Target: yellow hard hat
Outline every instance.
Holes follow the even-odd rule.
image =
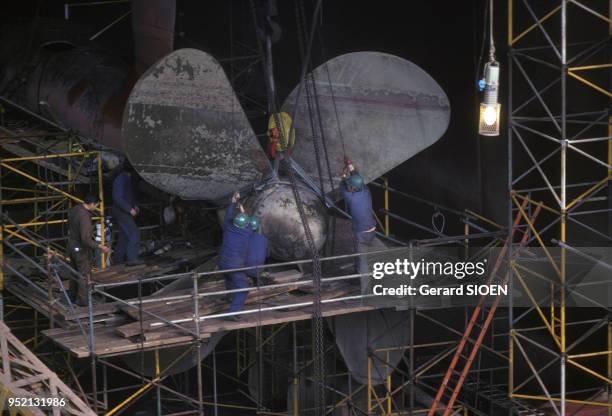
[[[277,128],[279,129],[279,138],[276,147],[276,151],[283,151],[295,144],[295,128],[291,128],[292,124],[291,116],[285,112],[279,112],[281,113],[271,114],[270,116],[268,126],[268,135],[272,129]],[[277,118],[281,126],[280,125],[280,129],[277,125]]]

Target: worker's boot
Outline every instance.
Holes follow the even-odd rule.
[[[233,322],[237,322],[241,321],[241,315],[229,315],[231,316],[227,316],[223,317],[224,320]]]
[[[270,273],[266,272],[261,272],[259,276],[259,282],[261,286],[270,285],[275,283],[274,279],[271,277]]]

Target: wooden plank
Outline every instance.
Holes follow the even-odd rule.
[[[23,285],[16,285],[12,282],[6,285],[6,289],[12,294],[23,302],[39,312],[49,319],[50,317],[48,302],[46,299],[42,299],[32,290]],[[53,309],[53,318],[57,321],[62,321],[64,316],[63,310],[58,310],[57,303]]]
[[[94,281],[98,283],[113,283],[131,281],[168,274],[176,271],[199,259],[205,258],[216,252],[210,249],[204,250],[195,247],[188,249],[182,249],[169,251],[160,256],[154,256],[144,259],[145,263],[132,266],[125,264],[113,265],[106,269],[95,272],[92,276]]]
[[[160,320],[155,318],[148,318],[141,322],[139,321],[117,327],[117,333],[125,337],[131,337],[139,335],[144,331],[156,330],[164,325],[153,327],[152,324],[156,323],[160,323]],[[161,312],[159,311],[158,315],[169,321],[183,318],[189,316],[193,313],[193,301],[189,302],[185,302],[179,306],[173,305]],[[250,304],[266,298],[272,297],[295,290],[297,285],[253,292],[247,298],[245,304]],[[227,307],[227,301],[223,300],[219,300],[211,303],[202,303],[199,309],[200,316],[210,315],[221,311]]]
[[[144,304],[144,310],[161,316],[168,313],[169,307],[171,307],[173,313],[178,313],[179,308],[184,308],[184,314],[193,309],[193,300],[191,297],[183,299],[178,299],[169,301],[161,299],[159,302],[149,302],[159,297],[166,298],[170,297],[192,295],[192,288],[187,289],[175,290],[171,292],[163,291],[162,295],[155,294],[142,298],[148,302]],[[301,273],[296,270],[280,271],[270,276],[275,284],[290,283],[297,280],[301,277]],[[224,280],[217,279],[203,282],[199,284],[201,294],[225,290]],[[140,320],[140,310],[126,305],[121,308],[126,314],[136,320]],[[210,304],[212,297],[203,297],[200,301],[202,305]],[[139,301],[138,299],[129,299],[132,304],[137,305]],[[219,301],[220,297],[215,297],[212,303],[216,305]],[[249,296],[251,302],[255,298],[252,291]],[[145,319],[150,320],[150,315],[144,314]]]
[[[92,312],[94,316],[110,314],[120,311],[121,302],[108,302],[106,303],[97,303],[93,305]],[[86,306],[76,306],[74,313],[67,313],[67,319],[84,319],[88,318],[89,312],[89,308]]]
[[[6,286],[8,290],[22,301],[38,311],[49,319],[49,306],[48,299],[44,298],[36,292],[32,290],[28,290],[27,286],[17,283],[12,282]],[[69,308],[60,302],[55,302],[53,306],[53,316],[56,323],[63,325],[76,325],[76,319],[87,319],[89,315],[88,307],[73,305],[75,312],[71,312]],[[118,318],[109,315],[120,310],[118,303],[108,303],[95,303],[92,312],[94,318],[100,319],[101,316],[107,315],[108,320],[114,320]]]
[[[313,301],[313,296],[307,294],[300,296],[290,295],[287,293],[298,288],[296,286],[290,286],[281,288],[273,289],[268,291],[264,289],[250,293],[245,303],[248,311],[248,306],[257,302],[261,302],[263,307],[270,306],[288,305],[292,304]],[[117,328],[117,332],[125,337],[131,337],[140,335],[144,332],[154,331],[165,326],[164,325],[153,327],[152,324],[161,322],[157,319],[153,318],[146,318],[142,323],[139,321],[121,326]],[[168,320],[174,320],[189,316],[193,309],[193,301],[189,299],[180,306],[174,305],[168,309],[156,309],[154,313]],[[322,296],[323,299],[328,299],[346,296],[350,292],[358,289],[350,285],[342,284],[324,285]],[[219,301],[211,304],[205,304],[200,307],[200,316],[204,316],[222,312],[226,308],[227,302],[221,302]]]
[[[182,345],[187,345],[193,341],[193,336],[185,334],[178,329],[166,327],[162,329],[146,333],[143,342],[134,341],[116,334],[113,327],[96,329],[94,352],[101,356],[105,356],[137,352],[143,348],[147,350],[155,347],[166,347]],[[212,333],[231,330],[278,324],[302,320],[312,319],[313,307],[306,307],[297,310],[281,311],[267,311],[247,316],[236,322],[218,318],[202,321],[200,325],[202,338],[208,338]],[[63,348],[81,358],[90,356],[86,338],[79,334],[75,334],[75,330],[55,329],[44,331],[45,335],[50,337]],[[367,311],[375,309],[372,305],[362,305],[360,301],[346,301],[332,304],[324,304],[322,312],[324,317]],[[195,329],[194,323],[181,324],[191,330]]]

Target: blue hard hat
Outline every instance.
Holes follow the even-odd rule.
[[[251,228],[253,231],[257,231],[258,230],[260,226],[260,222],[258,218],[254,216],[252,216],[251,218],[250,216],[249,224]]]
[[[364,181],[361,175],[355,173],[351,175],[346,179],[348,185],[353,191],[357,192],[362,190],[364,186]]]
[[[239,213],[234,217],[233,222],[234,225],[239,228],[244,228],[248,225],[249,225],[249,216],[243,213]]]

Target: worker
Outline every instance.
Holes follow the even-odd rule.
[[[98,208],[98,199],[92,195],[86,195],[82,203],[71,208],[68,214],[68,243],[69,257],[73,267],[79,274],[78,280],[71,279],[69,289],[70,294],[77,304],[83,306],[87,304],[87,281],[89,281],[92,265],[94,250],[99,249],[104,253],[110,252],[109,246],[98,244],[94,239],[93,233],[94,229],[91,218],[93,211]]]
[[[242,206],[238,202],[241,195],[237,192],[231,197],[231,202],[226,211],[223,226],[223,240],[219,255],[218,265],[221,270],[235,269],[245,267],[247,253],[249,240],[253,232],[249,225],[249,217],[245,214]],[[224,273],[225,281],[226,290],[242,289],[248,287],[247,274],[243,271],[237,272]],[[229,312],[236,312],[242,310],[247,296],[247,291],[231,293],[231,300]],[[228,320],[239,320],[238,315],[228,316]],[[236,214],[237,206],[240,212]]]
[[[352,228],[354,236],[355,249],[357,253],[366,253],[371,250],[374,240],[376,232],[376,223],[373,215],[371,194],[362,177],[355,168],[351,160],[347,158],[345,161],[345,166],[340,187],[342,194],[352,218]],[[359,255],[357,263],[356,261],[358,274],[364,274],[369,273],[368,263],[365,255]],[[362,276],[361,281],[362,292],[365,293],[370,280],[369,276]]]
[[[263,234],[259,233],[260,227],[260,220],[255,216],[250,217],[249,225],[253,233],[252,234],[249,240],[245,266],[253,268],[246,271],[247,275],[252,279],[255,286],[260,286],[260,284],[265,283],[269,277],[268,273],[262,270],[259,266],[262,266],[268,256],[268,238]]]
[[[137,264],[139,255],[140,232],[135,222],[135,218],[139,213],[139,209],[137,205],[132,183],[132,174],[124,170],[119,173],[114,179],[112,188],[113,206],[112,213],[114,220],[118,227],[119,234],[117,244],[114,251],[113,262],[116,264],[126,262],[130,265]]]

